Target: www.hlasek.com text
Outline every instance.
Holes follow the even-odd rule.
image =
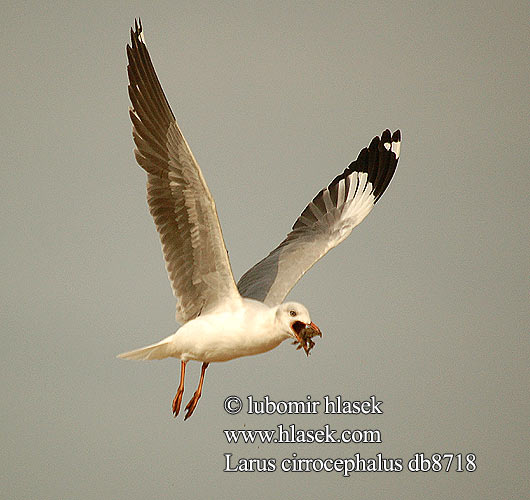
[[[357,444],[362,443],[382,443],[381,435],[381,431],[377,429],[345,429],[340,432],[326,424],[321,429],[304,429],[296,427],[294,424],[286,425],[280,424],[274,429],[229,429],[223,431],[229,444],[236,443],[260,443],[264,444],[281,443],[353,443]]]

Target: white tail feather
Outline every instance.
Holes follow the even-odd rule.
[[[168,343],[166,340],[162,340],[162,341],[139,349],[119,354],[117,357],[119,358],[133,360],[147,360],[162,359],[166,358],[170,356],[170,352],[168,347]]]

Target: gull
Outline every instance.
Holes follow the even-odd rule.
[[[172,357],[181,360],[180,382],[172,404],[172,411],[175,418],[179,413],[183,394],[186,365],[191,360],[202,362],[201,374],[197,389],[185,408],[185,421],[192,415],[201,396],[205,373],[209,364],[267,352],[289,338],[308,355],[314,344],[312,337],[322,335],[320,329],[312,322],[307,308],[296,302],[282,302],[298,281],[319,259],[345,239],[372,209],[391,181],[398,162],[401,137],[400,131],[391,132],[387,129],[360,152],[357,158],[307,205],[285,239],[263,259],[244,274],[236,285],[232,272],[214,201],[199,167],[179,127],[161,86],[146,46],[141,22],[139,18],[131,30],[131,44],[127,46],[130,107],[136,161],[147,173],[147,201],[160,237],[168,276],[177,301],[176,320],[182,325],[175,333],[152,345],[120,354],[120,358],[139,360],[162,359]]]

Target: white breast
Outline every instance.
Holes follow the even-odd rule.
[[[199,317],[185,324],[173,335],[167,339],[172,356],[184,361],[193,360],[204,362],[218,362],[227,361],[238,357],[259,354],[270,350],[277,346],[290,335],[278,330],[275,323],[275,308],[270,308],[262,303],[249,299],[244,299],[241,307],[231,311],[213,312]]]

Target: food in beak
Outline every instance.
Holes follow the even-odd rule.
[[[294,345],[298,344],[297,350],[303,347],[306,354],[308,357],[311,350],[315,344],[312,339],[312,337],[317,336],[323,337],[319,328],[312,322],[310,324],[306,324],[302,322],[298,321],[293,323],[292,328],[295,335],[296,341],[292,341]]]

